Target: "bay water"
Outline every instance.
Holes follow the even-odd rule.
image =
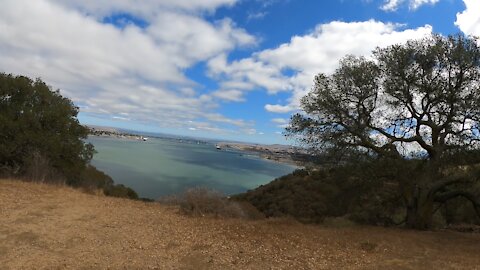
[[[88,141],[94,145],[97,152],[92,161],[93,165],[113,178],[116,184],[123,184],[134,189],[141,197],[156,199],[163,196],[180,193],[189,188],[196,187],[205,187],[217,190],[227,195],[241,193],[267,183],[280,176],[290,173],[295,170],[295,166],[264,160],[257,156],[238,151],[217,150],[214,143],[196,142],[192,140],[186,140],[162,138],[151,138],[147,141],[143,141],[108,137],[89,137]]]

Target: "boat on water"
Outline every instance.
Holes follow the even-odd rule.
[[[218,144],[216,145],[215,146],[217,150],[221,150],[221,148]]]

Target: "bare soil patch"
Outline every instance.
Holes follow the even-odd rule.
[[[480,234],[447,231],[435,232],[421,232],[398,229],[367,227],[332,228],[300,224],[287,220],[273,220],[249,221],[234,219],[194,218],[181,215],[177,208],[155,204],[86,194],[69,188],[4,180],[0,180],[0,269],[480,269]]]

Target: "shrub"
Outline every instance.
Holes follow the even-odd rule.
[[[102,190],[111,186],[115,184],[111,177],[104,173],[100,171],[92,165],[88,165],[84,171],[80,174],[80,180],[79,182],[82,188],[88,191]]]
[[[43,181],[47,179],[51,169],[65,177],[68,184],[78,185],[78,176],[85,168],[92,157],[94,152],[93,146],[84,141],[88,134],[88,129],[81,125],[77,119],[78,109],[69,99],[60,95],[59,91],[54,91],[40,79],[32,80],[26,77],[9,75],[0,72],[0,166],[6,171],[2,173],[14,173],[13,177],[33,177]]]
[[[131,199],[138,200],[139,198],[136,192],[132,189],[121,184],[116,184],[118,185],[111,185],[104,188],[104,193],[107,197],[108,196],[123,198],[127,198]]]
[[[181,194],[161,198],[157,201],[161,203],[180,206],[180,210],[185,214],[195,216],[208,216],[232,218],[255,219],[260,219],[265,216],[248,202],[240,202],[228,199],[220,192],[206,188],[200,187],[196,187],[187,190]]]
[[[89,134],[89,129],[80,124],[77,117],[79,111],[72,101],[62,96],[58,90],[54,91],[40,79],[35,80],[22,76],[17,76],[0,73],[0,177],[17,178],[46,183],[65,183],[71,186],[81,188],[91,192],[103,188],[105,195],[138,199],[137,194],[133,190],[122,185],[114,185],[112,179],[89,164],[95,152],[93,145],[84,141]]]
[[[402,163],[403,167],[396,167],[391,162],[373,161],[358,162],[354,164],[345,164],[330,168],[325,168],[309,171],[296,171],[291,174],[279,178],[268,184],[242,194],[233,196],[237,200],[244,200],[249,202],[268,217],[276,217],[289,216],[305,223],[315,223],[332,224],[341,217],[360,224],[391,226],[404,224],[406,220],[405,202],[403,191],[410,178],[419,177],[417,172],[408,168],[416,166],[415,161],[410,161],[406,164]],[[436,206],[431,225],[435,228],[444,227],[449,224],[480,224],[480,220],[471,202],[462,198],[457,198]],[[478,183],[469,189],[472,194],[480,194],[480,185]]]
[[[381,181],[373,181],[357,172],[366,168],[361,166],[344,166],[342,167],[312,171],[296,171],[291,174],[279,178],[268,184],[243,194],[235,195],[235,199],[249,202],[268,217],[278,217],[289,216],[305,223],[322,223],[328,218],[347,217],[354,222],[381,225],[386,225],[394,223],[390,215],[400,208],[401,203],[396,196],[392,196],[389,191],[390,187]]]
[[[326,217],[323,222],[322,224],[325,226],[329,227],[340,228],[347,227],[351,227],[357,225],[352,220],[347,217]]]
[[[62,174],[59,173],[56,169],[52,167],[48,158],[37,151],[35,151],[27,158],[25,166],[25,170],[23,178],[27,180],[27,181],[31,181],[45,183],[64,184],[65,180]]]

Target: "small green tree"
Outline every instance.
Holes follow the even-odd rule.
[[[314,150],[369,159],[390,159],[397,169],[386,170],[386,181],[397,181],[405,201],[407,226],[422,229],[430,227],[434,210],[452,198],[463,197],[470,201],[480,216],[480,203],[472,188],[478,179],[474,166],[464,166],[479,162],[477,152],[480,146],[480,48],[476,39],[460,35],[447,37],[436,35],[420,40],[410,41],[403,45],[396,45],[374,51],[373,59],[349,56],[342,60],[338,69],[331,75],[320,74],[315,78],[313,90],[301,101],[305,114],[295,114],[286,132]]]
[[[88,129],[80,124],[77,119],[78,109],[68,98],[62,97],[58,91],[52,91],[50,87],[39,79],[35,81],[23,76],[16,76],[0,73],[0,166],[4,171],[8,170],[13,174],[22,174],[28,170],[28,165],[32,159],[43,158],[47,160],[40,164],[47,164],[54,170],[67,179],[68,184],[77,185],[81,174],[93,156],[94,150],[92,145],[84,141],[88,134]]]

